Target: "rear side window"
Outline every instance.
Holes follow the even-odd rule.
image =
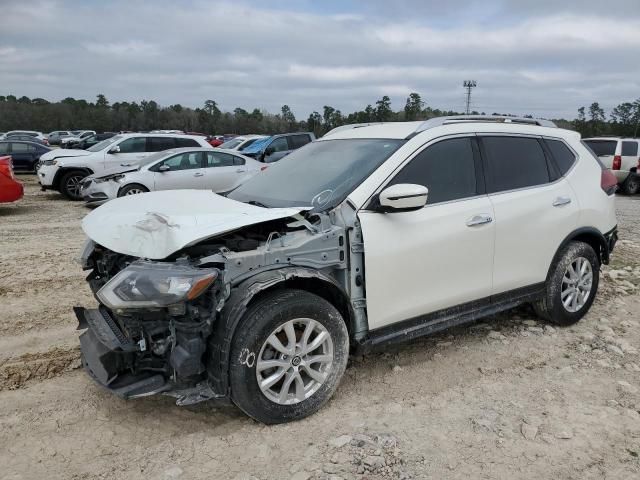
[[[198,147],[202,146],[195,140],[190,138],[175,138],[176,147],[178,148],[189,147]]]
[[[141,153],[146,151],[146,137],[133,137],[135,138],[130,138],[123,141],[118,145],[121,153]]]
[[[617,140],[586,140],[584,141],[598,157],[607,156],[611,156],[615,155],[615,151],[617,146]]]
[[[549,149],[558,168],[561,176],[565,175],[572,166],[576,158],[573,152],[566,146],[564,142],[557,140],[545,139],[544,141]]]
[[[234,162],[234,158],[232,155],[221,152],[214,151],[210,152],[206,152],[207,162],[205,166],[209,168],[214,167],[224,167],[233,166]]]
[[[622,148],[621,155],[624,156],[638,156],[638,142],[632,141],[623,141],[622,144]]]
[[[441,141],[428,147],[411,160],[396,176],[389,185],[405,183],[423,185],[429,189],[427,204],[431,204],[471,197],[477,195],[475,165],[471,138],[456,138]]]
[[[296,149],[301,147],[311,142],[309,135],[303,134],[301,135],[292,135],[288,137],[288,138],[290,149]]]
[[[541,145],[536,138],[516,137],[482,137],[481,140],[486,158],[487,172],[487,184],[488,192],[492,193],[545,184],[549,182],[550,178],[545,155]]]
[[[176,143],[174,138],[170,137],[149,137],[148,140],[148,145],[147,152],[157,152],[166,150],[171,149],[176,147]]]

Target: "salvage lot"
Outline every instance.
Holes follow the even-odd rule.
[[[640,279],[640,197],[618,197],[619,241],[611,268],[606,268],[594,308],[580,324],[559,330],[536,321],[527,307],[440,335],[391,348],[387,352],[352,359],[338,392],[323,411],[298,423],[267,427],[253,422],[235,409],[207,404],[178,409],[170,398],[151,398],[125,402],[94,385],[81,371],[72,306],[94,304],[80,267],[73,261],[84,240],[78,221],[88,212],[82,204],[68,202],[56,193],[40,193],[34,176],[24,176],[26,195],[18,205],[0,206],[0,463],[7,478],[291,478],[469,478],[631,478],[640,474],[640,297],[636,294]]]

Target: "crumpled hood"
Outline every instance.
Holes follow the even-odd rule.
[[[113,251],[132,256],[158,260],[163,259],[185,247],[206,239],[246,226],[282,218],[290,217],[306,209],[303,208],[263,208],[235,201],[209,191],[199,190],[167,190],[117,198],[94,210],[83,219],[82,227],[87,236],[97,243]]]

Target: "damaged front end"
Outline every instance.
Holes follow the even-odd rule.
[[[222,304],[222,282],[220,271],[215,268],[198,268],[190,259],[183,257],[171,262],[144,261],[113,252],[90,243],[84,262],[84,268],[92,270],[87,279],[100,305],[98,309],[74,308],[81,329],[87,329],[80,337],[83,365],[90,375],[100,384],[123,398],[132,398],[160,393],[169,394],[178,398],[178,403],[187,404],[219,396],[203,381],[205,369],[202,359],[217,315],[216,307]]]

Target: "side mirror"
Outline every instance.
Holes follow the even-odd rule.
[[[420,209],[426,205],[428,194],[428,190],[425,186],[414,184],[398,184],[388,187],[379,194],[379,200],[381,211],[407,211]]]
[[[266,148],[264,154],[265,152],[265,156],[269,156],[275,153],[275,148],[271,146],[270,146]]]
[[[168,165],[164,164],[159,167],[158,166],[158,171],[161,172],[166,172],[170,170],[172,168]]]
[[[110,154],[115,154],[120,152],[120,147],[117,145],[113,147],[107,152]]]

